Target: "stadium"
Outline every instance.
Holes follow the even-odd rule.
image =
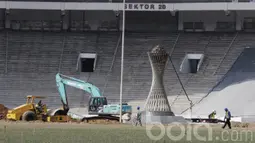
[[[255,15],[254,11],[255,2],[246,0],[140,0],[126,0],[124,21],[123,17],[123,1],[117,0],[101,0],[97,1],[87,0],[19,0],[7,1],[1,0],[0,5],[0,103],[11,109],[25,103],[27,95],[36,95],[48,97],[42,101],[52,108],[57,108],[62,106],[58,91],[56,86],[55,75],[59,73],[89,82],[98,87],[109,102],[118,104],[120,100],[121,62],[123,21],[125,22],[124,51],[123,94],[123,101],[132,106],[132,110],[135,114],[137,105],[143,107],[150,90],[152,79],[152,71],[147,52],[157,45],[162,46],[169,54],[171,60],[167,63],[164,73],[164,86],[171,109],[175,114],[186,118],[192,116],[196,118],[206,117],[215,109],[218,117],[225,117],[224,108],[229,108],[233,116],[244,122],[255,122],[255,113],[253,109],[255,101],[253,87],[255,51],[253,47],[255,43],[254,33]],[[89,93],[71,87],[67,87],[68,101],[71,108],[84,108],[88,105]]]

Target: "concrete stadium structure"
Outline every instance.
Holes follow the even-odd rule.
[[[119,98],[121,43],[121,11],[77,11],[68,10],[64,11],[50,10],[36,10],[0,9],[0,102],[11,108],[25,102],[25,95],[40,95],[49,97],[45,102],[51,107],[57,107],[61,105],[55,82],[55,74],[59,72],[88,81],[99,87],[104,95],[108,98],[109,102],[118,102]],[[220,97],[213,99],[213,102],[206,100],[212,98],[214,88],[225,76],[236,60],[246,47],[254,47],[254,22],[255,14],[250,11],[206,11],[202,12],[196,11],[165,12],[149,11],[127,11],[126,16],[125,53],[124,72],[124,91],[123,100],[134,106],[143,105],[149,92],[151,83],[151,69],[147,53],[152,47],[159,44],[165,48],[170,55],[173,63],[168,62],[164,77],[165,87],[171,107],[174,113],[188,115],[189,113],[190,102],[182,89],[174,69],[175,68],[192,103],[196,104],[192,114],[196,116],[205,116],[215,108],[212,104],[216,104],[218,100],[224,100],[217,110],[222,110],[227,106],[231,107],[233,113],[239,116],[255,115],[251,108],[245,109],[250,111],[245,112],[233,107],[238,105],[239,101],[234,99],[229,105],[227,99]],[[79,53],[97,53],[97,58],[94,71],[89,73],[80,72],[77,68]],[[67,89],[70,107],[84,107],[88,100],[88,95],[80,90],[68,87]],[[197,73],[181,72],[180,69],[185,69],[184,59],[187,54],[201,55],[205,58],[198,58],[201,64],[197,68]],[[202,98],[201,105],[197,104]],[[218,113],[223,117],[223,112]]]

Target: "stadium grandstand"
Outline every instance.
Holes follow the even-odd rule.
[[[248,0],[126,0],[125,11],[125,46],[123,92],[123,100],[134,107],[143,106],[150,89],[152,72],[147,53],[152,48],[157,45],[161,45],[170,55],[172,63],[169,61],[165,71],[164,78],[165,87],[173,112],[177,115],[189,116],[192,110],[192,116],[207,116],[213,110],[217,110],[219,116],[224,116],[224,108],[229,108],[234,116],[241,116],[244,120],[255,121],[255,113],[253,109],[255,102],[252,78],[255,74],[254,62],[255,28],[255,2]],[[10,108],[24,103],[26,95],[34,95],[47,96],[45,103],[51,107],[61,107],[61,101],[56,86],[55,77],[56,73],[60,73],[90,82],[98,87],[111,103],[119,103],[121,58],[122,0],[18,0],[8,1],[0,0],[0,103]],[[71,107],[83,107],[87,104],[89,95],[77,89],[67,87],[68,100]],[[86,61],[83,59],[91,59]]]

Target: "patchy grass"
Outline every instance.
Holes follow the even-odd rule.
[[[184,132],[181,131],[180,128],[174,127],[170,130],[171,135],[175,137],[169,138],[166,132],[160,140],[156,141],[150,139],[146,133],[146,127],[133,127],[129,125],[101,125],[79,124],[73,124],[65,123],[67,124],[49,123],[12,123],[0,122],[0,143],[4,142],[5,143],[150,143],[154,142],[161,143],[165,143],[174,142],[173,140],[178,139],[176,142],[181,143],[193,142],[195,143],[206,142],[201,139],[205,138],[209,142],[219,143],[228,142],[237,142],[242,143],[255,141],[255,134],[254,130],[235,128],[231,130],[223,130],[218,126],[211,126],[209,130],[204,127],[197,128],[198,135],[197,136],[193,133],[197,126],[193,126]],[[153,127],[151,133],[156,136],[160,134],[159,128]],[[176,138],[177,136],[182,135],[184,136],[179,138],[181,139]]]

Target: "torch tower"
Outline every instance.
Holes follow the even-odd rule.
[[[158,45],[159,46],[154,47],[149,53],[148,51],[149,60],[151,65],[152,71],[152,82],[150,91],[146,101],[145,107],[145,111],[155,116],[174,116],[174,114],[171,110],[167,97],[167,95],[165,91],[163,77],[165,68],[168,61],[169,55],[163,48]]]
[[[158,45],[158,46],[154,47],[148,54],[152,70],[152,81],[151,88],[144,107],[143,115],[142,120],[147,124],[158,124],[156,123],[165,124],[169,124],[175,122],[179,122],[184,123],[188,122],[181,116],[175,116],[175,115],[172,111],[168,101],[166,92],[165,91],[163,77],[165,68],[168,61],[169,55],[163,48]]]

